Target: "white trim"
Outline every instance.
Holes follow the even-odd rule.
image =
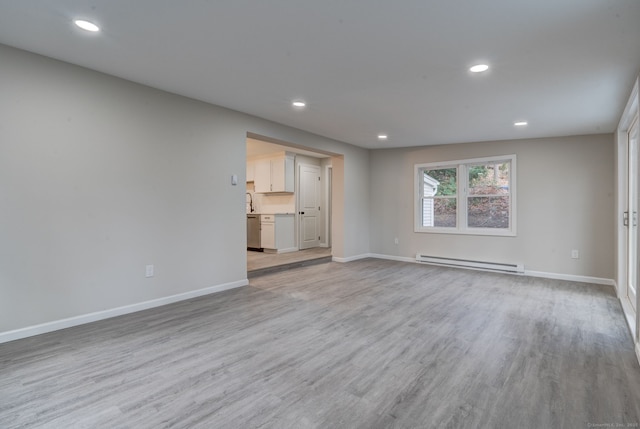
[[[418,233],[441,234],[471,235],[491,236],[508,237],[516,237],[518,233],[504,229],[494,228],[496,229],[488,228],[472,228],[461,230],[455,228],[443,227],[421,227],[422,229],[414,231]]]
[[[615,288],[616,282],[612,279],[603,278],[587,276],[566,274],[535,271],[525,270],[524,275],[534,277],[553,279],[570,281],[586,283],[597,284],[612,286]]]
[[[635,340],[636,336],[635,317],[635,313],[631,305],[630,301],[626,295],[618,297],[623,311],[624,317],[626,321],[633,339]]]
[[[628,131],[640,115],[640,76],[637,76],[630,95],[620,119],[616,132],[617,155],[616,164],[617,169],[616,210],[616,237],[617,241],[616,254],[616,278],[618,282],[616,290],[625,318],[630,329],[635,347],[636,354],[640,364],[640,322],[639,313],[635,311],[627,295],[628,281],[628,245],[627,241],[628,231],[623,225],[622,219],[624,211],[628,210],[628,182],[629,161],[628,146]],[[636,307],[640,309],[640,295],[638,293]]]
[[[115,308],[72,317],[14,330],[0,333],[0,344],[11,341],[29,337],[67,328],[136,312],[169,304],[223,291],[244,286],[249,284],[248,279],[244,279],[238,281],[226,283],[202,289],[187,292]]]
[[[333,256],[332,259],[333,262],[345,263],[354,261],[371,257],[374,257],[369,253],[365,253],[367,254],[363,254],[347,257],[339,257]]]
[[[370,256],[369,257],[380,259],[390,260],[402,262],[407,262],[416,263],[418,262],[414,259],[416,258],[398,256],[392,255],[378,254],[372,253],[368,255]]]
[[[263,251],[266,254],[276,254],[289,253],[296,252],[300,250],[298,247],[292,247],[288,248],[278,249],[264,248]]]
[[[630,127],[631,123],[634,118],[640,111],[640,76],[636,78],[636,79],[628,100],[618,125],[618,130],[626,130]]]
[[[627,146],[626,132],[618,129],[616,137],[617,151],[617,181],[616,204],[616,270],[617,292],[619,298],[626,293],[627,276],[626,267],[626,252],[627,228],[622,224],[623,214],[626,210],[627,198],[627,171],[628,167],[627,158]]]
[[[460,164],[472,164],[495,163],[496,161],[507,160],[511,160],[516,158],[516,154],[510,154],[508,155],[499,155],[487,157],[466,159],[459,160],[443,161],[416,164],[416,167],[422,168],[427,167],[434,169],[439,168],[456,166]]]
[[[325,166],[324,175],[324,193],[323,197],[324,201],[324,219],[325,223],[324,228],[324,243],[319,244],[322,247],[331,247],[331,233],[330,226],[332,213],[331,212],[332,205],[331,204],[333,180],[333,169],[331,164]]]

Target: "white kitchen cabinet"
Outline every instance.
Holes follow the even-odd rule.
[[[256,159],[254,167],[254,184],[256,193],[294,193],[294,154],[283,153],[282,154],[265,158]]]
[[[255,161],[251,160],[248,160],[246,164],[246,182],[254,182],[255,178]]]
[[[263,249],[276,249],[275,226],[274,215],[262,215],[260,224],[261,228],[261,245]]]
[[[298,250],[295,246],[294,214],[263,214],[261,217],[261,245],[265,252],[272,253],[284,253]]]
[[[271,192],[271,160],[267,158],[268,159],[259,159],[255,161],[254,168],[254,185],[256,193],[266,193]]]

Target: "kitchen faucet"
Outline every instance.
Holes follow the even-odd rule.
[[[246,195],[249,195],[250,199],[250,213],[253,213],[254,211],[252,199],[252,194],[248,192],[246,192]]]

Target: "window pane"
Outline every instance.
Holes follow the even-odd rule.
[[[498,162],[496,163],[491,163],[471,165],[468,166],[469,195],[509,195],[510,179],[510,162]]]
[[[424,197],[443,196],[453,196],[457,195],[457,168],[445,168],[443,169],[423,170],[424,176],[423,175],[424,185]]]
[[[449,227],[456,228],[457,210],[457,200],[454,198],[435,198],[429,200],[433,201],[434,208],[433,213],[434,222],[433,226],[438,227]]]
[[[472,197],[468,198],[468,226],[471,228],[498,228],[509,229],[509,196],[501,196],[499,197]]]

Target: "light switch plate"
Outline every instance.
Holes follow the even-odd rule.
[[[236,185],[238,184],[238,176],[234,174],[234,175],[231,176],[231,184],[235,186]]]

